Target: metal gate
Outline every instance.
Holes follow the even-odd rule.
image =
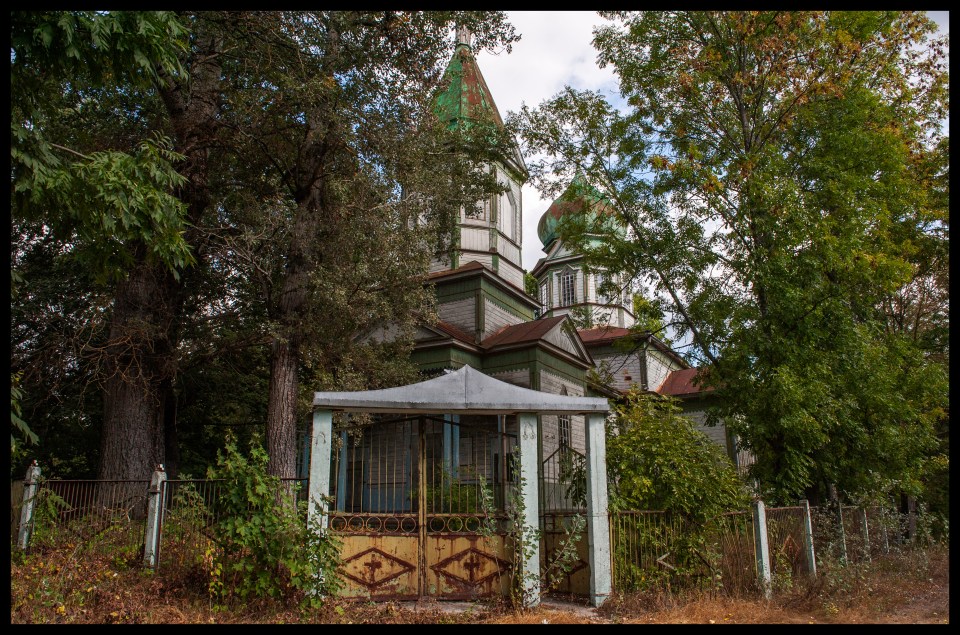
[[[542,535],[541,558],[541,572],[551,591],[588,597],[590,590],[589,542],[585,525],[586,507],[586,458],[583,453],[567,445],[559,445],[556,450],[543,459],[540,472],[540,500]],[[562,561],[563,567],[557,570]]]
[[[512,459],[517,440],[515,416],[388,417],[370,414],[365,425],[352,424],[336,429],[332,460],[330,526],[343,540],[341,572],[345,581],[344,597],[379,599],[414,599],[427,596],[443,599],[471,599],[505,594],[509,588],[511,558],[507,555],[506,508],[510,501],[514,478]]]

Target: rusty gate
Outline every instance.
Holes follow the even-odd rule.
[[[426,596],[442,599],[474,599],[507,593],[512,559],[507,555],[507,519],[504,511],[509,503],[514,479],[512,457],[516,442],[516,417],[502,416],[391,417],[368,414],[361,425],[355,420],[335,430],[331,479],[330,528],[343,539],[341,572],[346,584],[342,596],[369,599],[415,599]]]

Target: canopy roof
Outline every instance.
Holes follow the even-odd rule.
[[[524,412],[540,414],[570,414],[605,413],[610,409],[606,398],[562,396],[519,387],[490,377],[466,365],[458,370],[418,383],[380,390],[345,392],[316,392],[313,402],[315,408],[349,412],[439,414],[510,414]]]

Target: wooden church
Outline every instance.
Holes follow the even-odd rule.
[[[557,229],[566,214],[602,213],[601,195],[577,177],[543,214],[537,229],[545,254],[531,272],[538,282],[539,298],[526,294],[521,259],[523,201],[521,189],[528,176],[522,155],[515,149],[491,167],[506,191],[483,202],[480,213],[468,215],[463,210],[451,251],[434,258],[427,281],[435,288],[440,321],[417,332],[413,360],[427,376],[468,365],[490,376],[512,384],[554,394],[615,397],[634,384],[655,393],[677,397],[690,417],[740,465],[745,458],[723,426],[704,426],[709,396],[693,383],[697,371],[653,334],[633,332],[632,296],[613,275],[585,270],[583,255],[565,247]],[[472,51],[469,33],[460,31],[456,50],[447,68],[448,88],[437,97],[437,113],[453,126],[482,121],[504,124]],[[544,458],[563,445],[583,452],[583,422],[574,417],[543,416],[540,424]],[[613,382],[604,386],[590,381],[589,370],[602,367]],[[578,330],[572,317],[578,313],[597,326]]]

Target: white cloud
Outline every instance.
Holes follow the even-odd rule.
[[[561,90],[566,84],[578,89],[596,90],[612,95],[616,92],[616,80],[610,68],[600,69],[596,63],[596,52],[591,43],[593,28],[607,22],[594,12],[572,11],[543,12],[533,11],[508,12],[509,20],[522,37],[509,54],[503,51],[498,54],[483,52],[477,53],[477,61],[499,111],[504,118],[524,105],[535,107]],[[537,223],[552,201],[542,198],[535,188],[529,184],[523,187],[523,229],[522,264],[529,271],[544,254],[536,230]]]

